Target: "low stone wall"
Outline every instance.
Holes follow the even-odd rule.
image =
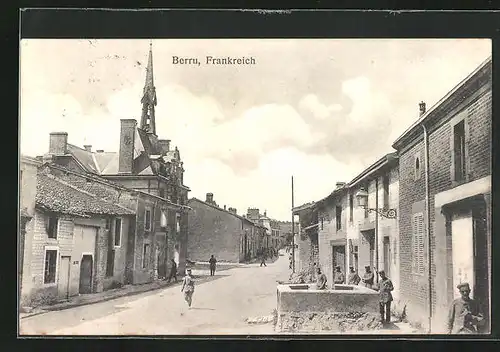
[[[281,332],[290,331],[303,331],[328,330],[340,332],[354,330],[358,331],[381,328],[382,326],[379,322],[379,296],[377,292],[362,286],[344,285],[335,285],[333,289],[323,290],[316,290],[314,284],[304,284],[300,285],[277,285],[277,303],[278,319],[276,329]]]

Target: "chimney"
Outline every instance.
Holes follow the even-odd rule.
[[[51,134],[50,132],[49,153],[51,154],[58,155],[62,155],[66,154],[67,150],[67,141],[68,133],[66,132],[52,132]]]
[[[92,145],[84,145],[85,150],[89,152],[92,152]]]
[[[96,150],[97,153],[102,153],[105,151],[103,150]]]
[[[264,217],[267,217],[267,211],[265,209],[264,213]]]
[[[158,145],[160,154],[164,154],[168,152],[170,147],[170,140],[160,139],[158,141]]]
[[[134,153],[134,148],[135,130],[137,125],[137,121],[133,119],[121,119],[120,141],[119,152],[119,173],[132,173],[132,169]]]
[[[346,183],[344,182],[337,182],[336,185],[336,189],[338,189],[346,185]]]
[[[224,205],[224,210],[226,210],[226,205]]]
[[[423,116],[421,115],[425,114],[426,110],[426,103],[422,101],[419,104],[419,116]]]
[[[207,193],[206,196],[206,203],[213,203],[213,193]]]

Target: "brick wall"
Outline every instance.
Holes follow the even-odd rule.
[[[437,293],[443,294],[440,289],[436,290],[436,271],[437,265],[445,265],[450,252],[436,247],[436,224],[434,200],[436,194],[453,188],[458,185],[452,180],[453,164],[453,125],[463,117],[466,125],[467,182],[480,179],[491,174],[491,87],[489,82],[469,94],[441,115],[438,121],[429,130],[429,174],[430,210],[431,262],[431,277],[433,278],[431,286],[433,316],[438,315],[442,321],[444,306],[436,307]],[[423,139],[421,137],[418,142],[405,147],[400,152],[400,165],[399,169],[400,177],[399,225],[400,231],[400,266],[401,298],[407,301],[407,313],[409,319],[427,326],[427,321],[429,307],[428,274],[428,257],[424,257],[425,265],[425,275],[419,275],[413,274],[411,268],[412,253],[411,249],[412,239],[411,217],[414,212],[421,211],[426,215],[425,206],[425,164]],[[419,180],[414,179],[415,154],[420,156],[421,176]],[[444,245],[449,242],[449,238],[439,241]],[[425,237],[426,246],[425,250],[426,256],[428,251],[427,245],[428,241]]]
[[[424,147],[423,139],[404,152],[400,154],[399,165],[399,211],[398,218],[399,222],[400,242],[399,254],[400,258],[400,291],[401,299],[406,302],[408,319],[414,322],[419,323],[425,326],[428,309],[428,280],[427,275],[420,275],[412,273],[412,215],[416,209],[425,213],[425,209],[417,209],[419,204],[424,204],[425,198],[425,170]],[[416,157],[419,157],[420,171],[420,178],[415,179],[415,169]],[[427,259],[423,260],[427,263]]]
[[[242,220],[227,212],[212,207],[196,200],[190,200],[189,205],[192,209],[188,214],[188,248],[187,252],[189,260],[198,261],[207,261],[212,253],[219,261],[238,262],[240,258],[240,248],[241,242],[240,237],[242,233]]]
[[[446,116],[446,122],[429,134],[430,205],[431,259],[431,276],[436,279],[436,265],[442,265],[450,258],[442,257],[437,257],[436,240],[436,226],[434,198],[436,194],[459,186],[452,180],[453,164],[452,142],[453,136],[453,124],[463,117],[466,125],[466,146],[468,183],[491,175],[491,124],[492,120],[491,109],[491,89],[478,96],[471,96],[470,100],[460,105]],[[433,314],[436,320],[443,320],[443,314],[439,311],[445,307],[437,307],[437,293],[442,294],[440,290],[435,286],[440,284],[433,279],[432,286],[432,300]],[[437,326],[443,322],[436,321]],[[449,298],[447,303],[451,304]],[[478,95],[477,91],[474,95]]]

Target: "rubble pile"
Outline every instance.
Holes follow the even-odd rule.
[[[328,331],[337,332],[360,331],[381,329],[383,326],[379,319],[378,315],[371,313],[354,312],[344,313],[303,312],[295,312],[288,315],[282,315],[280,321],[280,327],[281,331],[300,331],[304,332],[311,331]]]
[[[297,284],[310,283],[314,282],[313,273],[309,270],[303,270],[301,271],[296,273],[292,273],[289,278],[289,283],[293,284]]]

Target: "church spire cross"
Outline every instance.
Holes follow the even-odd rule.
[[[150,45],[148,61],[146,72],[146,76],[145,85],[143,91],[143,95],[141,100],[142,108],[141,124],[140,127],[145,130],[151,133],[156,134],[155,116],[155,107],[157,104],[156,92],[154,84],[153,67],[152,45],[152,41],[150,41]]]

